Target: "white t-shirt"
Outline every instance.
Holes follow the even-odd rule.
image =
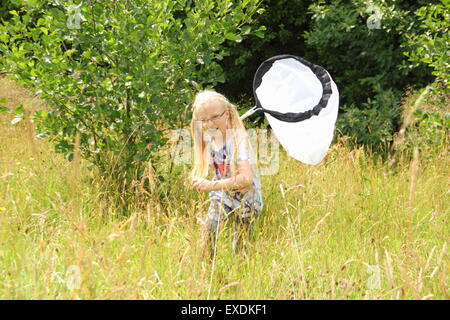
[[[262,195],[260,179],[256,164],[255,156],[249,152],[245,142],[240,147],[236,159],[238,161],[249,161],[253,177],[253,184],[245,189],[227,191],[226,193],[232,201],[232,206],[229,202],[227,205],[234,207],[241,205],[242,202],[246,202],[255,208],[255,210],[261,211],[263,207]],[[231,177],[230,161],[233,157],[234,147],[232,138],[228,138],[225,145],[220,148],[214,148],[211,143],[210,154],[212,167],[214,175],[213,180],[219,180]]]

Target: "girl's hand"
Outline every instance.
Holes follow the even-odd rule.
[[[212,181],[205,179],[194,178],[192,182],[193,182],[193,186],[194,190],[201,192],[207,192],[215,190],[214,187],[216,183],[213,181]]]

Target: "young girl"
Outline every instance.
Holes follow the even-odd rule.
[[[194,165],[192,173],[192,185],[195,190],[202,192],[209,192],[210,204],[207,217],[205,221],[205,226],[207,249],[215,249],[220,224],[231,217],[234,217],[233,240],[233,246],[235,250],[243,244],[245,237],[250,237],[253,222],[262,209],[262,200],[261,187],[258,173],[256,169],[256,161],[244,126],[235,107],[222,95],[214,91],[207,90],[197,94],[193,106],[193,116],[191,124],[192,135],[194,139]],[[212,168],[213,176],[212,180],[207,180],[209,164]]]

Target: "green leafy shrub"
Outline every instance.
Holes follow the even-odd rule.
[[[422,0],[418,1],[400,0],[376,1],[344,1],[334,0],[306,1],[294,0],[292,1],[264,1],[261,7],[263,11],[251,28],[266,27],[263,38],[252,36],[239,43],[225,43],[231,53],[221,61],[226,77],[226,82],[220,85],[220,89],[235,100],[245,109],[253,107],[252,82],[254,73],[261,62],[271,56],[283,53],[296,54],[324,67],[331,73],[340,91],[341,112],[338,127],[341,132],[356,137],[357,143],[372,144],[375,150],[380,146],[390,142],[394,133],[400,126],[400,101],[406,88],[415,85],[418,89],[433,81],[432,68],[424,64],[414,63],[404,56],[406,36],[422,32],[420,26],[421,20],[414,12],[431,1]],[[249,126],[264,126],[264,117],[256,112],[249,120]],[[375,128],[374,123],[380,123],[381,128]]]
[[[253,100],[253,93],[252,89],[253,77],[259,65],[265,60],[273,56],[285,53],[296,54],[294,55],[305,56],[305,45],[304,40],[301,35],[301,30],[308,30],[310,20],[307,12],[308,6],[314,1],[294,0],[266,0],[261,3],[259,11],[260,13],[250,27],[256,32],[240,42],[227,42],[224,44],[229,54],[220,63],[224,70],[226,79],[224,83],[219,85],[219,89],[226,94],[242,104],[247,108],[253,106],[247,106],[248,100]],[[251,119],[258,117],[256,113]]]
[[[373,99],[369,99],[364,103],[362,108],[358,108],[353,105],[345,105],[341,107],[342,114],[337,121],[337,127],[340,133],[347,136],[353,136],[356,143],[365,145],[372,146],[374,150],[386,150],[393,138],[393,133],[396,126],[397,125],[395,121],[400,113],[399,102],[397,97],[392,90],[383,90],[379,89],[379,92],[375,95]]]
[[[22,1],[23,0],[2,0],[2,2],[0,8],[0,21],[5,21],[9,20],[12,16],[9,11],[16,10],[19,8]]]
[[[412,150],[416,147],[423,151],[421,155],[428,155],[430,158],[448,148],[450,128],[450,111],[448,107],[450,104],[450,95],[447,90],[444,90],[444,83],[439,83],[437,88],[433,88],[426,98],[414,112],[411,123],[407,128],[405,133],[406,139],[402,150]]]
[[[252,31],[246,25],[252,21],[258,7],[259,0],[247,0],[233,3],[225,0],[170,0],[97,1],[63,6],[61,1],[23,1],[20,10],[11,11],[12,18],[0,25],[0,49],[20,83],[33,90],[46,100],[50,108],[37,112],[34,116],[40,136],[51,136],[55,138],[57,151],[65,154],[69,159],[73,157],[75,136],[78,132],[81,138],[80,149],[83,156],[97,166],[103,174],[115,177],[118,181],[125,182],[142,173],[144,162],[150,159],[156,160],[155,151],[167,142],[164,129],[184,126],[189,118],[190,104],[194,90],[192,83],[196,82],[202,87],[216,84],[224,80],[223,70],[218,63],[226,53],[222,47],[224,40],[240,41]]]
[[[418,19],[413,13],[424,1],[413,2],[409,1],[385,1],[369,2],[360,0],[348,2],[336,1],[316,1],[310,8],[313,22],[310,29],[305,34],[308,46],[315,50],[317,57],[316,63],[325,66],[333,76],[340,91],[341,112],[337,127],[345,134],[354,136],[359,143],[371,145],[376,150],[393,140],[393,133],[398,129],[400,122],[400,100],[406,87],[413,85],[421,87],[431,82],[431,70],[422,65],[414,65],[407,60],[403,53],[403,34],[416,32],[418,28]]]
[[[450,91],[450,53],[449,49],[450,43],[450,0],[441,0],[439,4],[429,4],[418,9],[415,13],[421,22],[420,29],[417,33],[409,34],[405,35],[407,42],[405,46],[408,50],[403,53],[410,58],[410,60],[419,64],[424,64],[429,66],[434,69],[432,73],[436,78],[436,82],[443,83],[445,89]]]
[[[12,16],[9,11],[16,10],[20,7],[20,4],[21,0],[2,0],[0,7],[0,22],[9,20]],[[4,56],[0,54],[0,73],[7,72],[8,70],[7,64]],[[5,39],[6,35],[2,36],[0,33],[0,43],[2,40],[2,38]]]

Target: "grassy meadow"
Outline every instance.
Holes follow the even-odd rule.
[[[234,254],[231,245],[231,232],[226,228],[220,235],[216,259],[211,263],[201,258],[201,223],[208,205],[206,195],[198,195],[187,187],[182,174],[169,181],[168,202],[162,202],[150,195],[129,206],[129,215],[122,215],[102,192],[101,183],[83,161],[70,163],[62,155],[54,153],[51,141],[34,139],[33,128],[29,121],[24,120],[15,125],[10,124],[13,114],[0,114],[0,299],[449,299],[449,260],[450,164],[446,148],[434,156],[402,154],[394,166],[374,160],[369,152],[351,147],[343,140],[333,144],[325,160],[318,166],[308,166],[286,156],[285,152],[280,152],[280,170],[276,175],[262,176],[263,193],[265,208],[255,227],[254,237],[247,252]],[[7,106],[12,108],[22,104],[29,111],[44,107],[42,103],[4,76],[0,81],[0,97],[7,98]],[[176,167],[178,171],[187,175],[188,167]]]

